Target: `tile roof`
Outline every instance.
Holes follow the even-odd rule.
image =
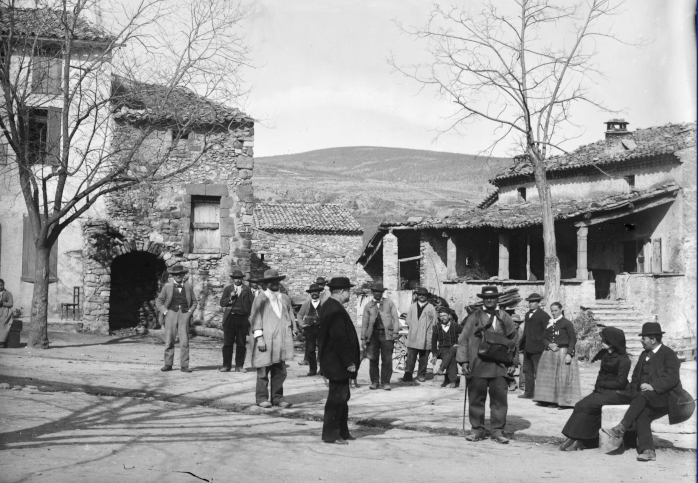
[[[546,169],[549,175],[558,176],[564,176],[566,171],[572,171],[581,169],[607,166],[616,163],[647,161],[662,155],[671,155],[679,150],[696,145],[696,121],[691,123],[673,124],[630,131],[628,136],[623,138],[623,144],[616,149],[609,149],[605,139],[594,143],[582,146],[567,154],[549,157],[546,161]],[[527,156],[516,156],[512,165],[502,171],[489,182],[497,186],[504,186],[514,182],[516,178],[524,177],[533,178],[533,169]],[[678,158],[674,158],[673,162],[678,162]]]
[[[112,76],[112,101],[115,119],[131,123],[141,123],[145,122],[184,125],[220,125],[227,126],[232,123],[253,122],[255,121],[239,109],[215,102],[200,96],[189,89],[181,87],[171,89],[165,86],[134,81],[117,76]]]
[[[6,8],[0,8],[0,36],[8,36],[13,29],[15,37],[32,37],[50,39],[64,39],[65,29],[61,19],[63,11],[59,10],[44,8],[31,9],[27,8]],[[80,16],[76,19],[72,13],[68,13],[67,19],[69,25],[73,25],[73,39],[101,43],[113,42],[116,37],[104,29],[87,20],[84,16]]]
[[[363,234],[363,229],[346,208],[337,204],[305,204],[295,203],[287,204],[265,203],[259,203],[255,205],[254,226],[262,230],[271,231],[321,233]]]

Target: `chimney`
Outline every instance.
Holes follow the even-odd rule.
[[[627,125],[630,123],[622,119],[612,119],[605,122],[606,126],[605,137],[607,149],[606,149],[609,154],[633,149],[637,146],[633,140],[633,134],[627,130]]]

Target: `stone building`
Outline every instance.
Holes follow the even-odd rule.
[[[606,123],[605,139],[579,148],[570,153],[549,158],[546,162],[553,207],[562,281],[561,294],[569,318],[585,307],[594,307],[600,300],[632,331],[644,321],[657,319],[672,337],[695,337],[696,309],[696,123],[674,124],[629,132],[625,120],[613,120]],[[413,284],[426,285],[462,306],[475,300],[474,294],[485,284],[519,287],[523,295],[543,290],[543,246],[540,207],[531,164],[525,156],[515,157],[513,164],[491,180],[494,190],[475,210],[443,218],[412,218],[403,223],[383,223],[369,241],[358,261],[373,278],[380,277],[390,289],[404,289]]]
[[[331,277],[337,275],[347,276],[359,285],[368,278],[355,261],[363,245],[362,241],[363,229],[346,208],[336,204],[292,204],[259,203],[255,204],[252,244],[251,269],[252,277],[260,277],[267,268],[275,268],[288,277],[282,283],[287,292],[292,296],[304,296],[307,288],[318,276]]]

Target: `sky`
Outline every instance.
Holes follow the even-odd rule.
[[[245,72],[244,79],[251,90],[243,109],[257,120],[255,131],[255,156],[269,156],[342,146],[384,146],[475,154],[481,152],[495,140],[492,124],[482,121],[471,123],[462,132],[437,135],[448,123],[454,107],[450,102],[436,99],[434,92],[393,71],[387,60],[392,54],[401,65],[429,61],[423,44],[400,32],[395,20],[407,25],[423,25],[429,13],[432,3],[421,0],[257,0],[251,2],[255,12],[243,23],[255,68]],[[638,46],[609,41],[599,43],[597,63],[606,76],[589,86],[594,97],[620,113],[612,116],[593,107],[579,106],[573,111],[575,123],[580,127],[567,134],[579,136],[564,146],[569,149],[601,139],[608,117],[622,117],[629,121],[631,129],[696,120],[696,43],[693,12],[696,4],[690,0],[631,0],[624,5],[622,14],[608,20],[620,38]],[[480,0],[452,0],[453,4],[479,10]],[[499,157],[511,154],[511,144],[500,144],[492,154]]]

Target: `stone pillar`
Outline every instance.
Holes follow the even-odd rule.
[[[382,241],[383,259],[383,286],[389,290],[398,290],[399,284],[398,238],[391,231],[383,237]]]
[[[587,255],[587,244],[588,226],[582,226],[577,228],[577,262],[576,279],[588,280]]]
[[[457,249],[453,235],[447,238],[447,280],[454,280],[457,276],[457,268],[456,264],[457,260]]]
[[[499,254],[498,275],[499,279],[505,280],[510,278],[509,273],[509,233],[499,233]]]

